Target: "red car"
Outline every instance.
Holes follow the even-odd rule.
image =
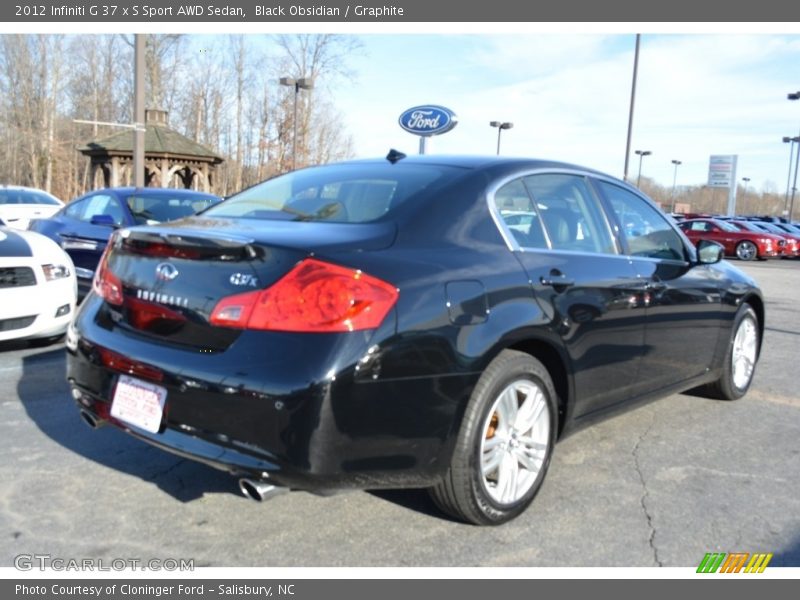
[[[719,243],[724,247],[726,256],[734,256],[744,261],[769,258],[782,256],[786,241],[778,235],[762,231],[743,231],[729,222],[708,218],[710,219],[693,219],[680,222],[678,225],[695,245],[701,240],[709,240]]]
[[[800,254],[800,233],[791,232],[783,229],[774,223],[758,221],[733,221],[732,224],[741,230],[759,232],[764,231],[782,237],[785,241],[783,256],[785,258],[797,258]]]

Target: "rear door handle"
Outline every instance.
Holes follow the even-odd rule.
[[[576,282],[572,279],[568,278],[562,274],[556,275],[551,274],[549,277],[540,276],[540,283],[545,286],[548,286],[556,288],[564,288],[574,286]]]

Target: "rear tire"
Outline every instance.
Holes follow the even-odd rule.
[[[557,428],[557,406],[555,389],[549,373],[541,362],[522,352],[505,350],[485,370],[473,391],[465,412],[450,465],[442,481],[430,490],[434,502],[446,513],[460,520],[479,525],[497,525],[514,518],[526,509],[540,489],[551,459]]]
[[[752,382],[760,347],[760,338],[758,318],[755,312],[749,304],[744,303],[740,307],[735,317],[724,361],[722,373],[718,380],[707,386],[707,390],[712,397],[724,400],[738,400],[746,394]]]

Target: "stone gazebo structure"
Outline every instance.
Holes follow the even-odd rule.
[[[217,155],[207,148],[167,127],[167,111],[150,109],[146,111],[145,156],[145,185],[155,187],[180,187],[208,192],[213,191],[213,175],[217,165],[223,162],[223,158]],[[77,149],[91,160],[93,188],[133,185],[133,131],[123,131],[93,142]]]

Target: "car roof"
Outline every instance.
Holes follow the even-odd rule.
[[[424,164],[457,167],[468,169],[474,169],[490,167],[529,168],[534,169],[541,168],[579,170],[599,175],[609,176],[603,173],[590,168],[568,163],[543,159],[518,157],[512,157],[488,155],[444,155],[430,154],[424,155],[410,154],[396,160],[396,164]],[[388,159],[384,158],[375,158],[351,160],[331,164],[331,166],[349,164],[385,164]]]

